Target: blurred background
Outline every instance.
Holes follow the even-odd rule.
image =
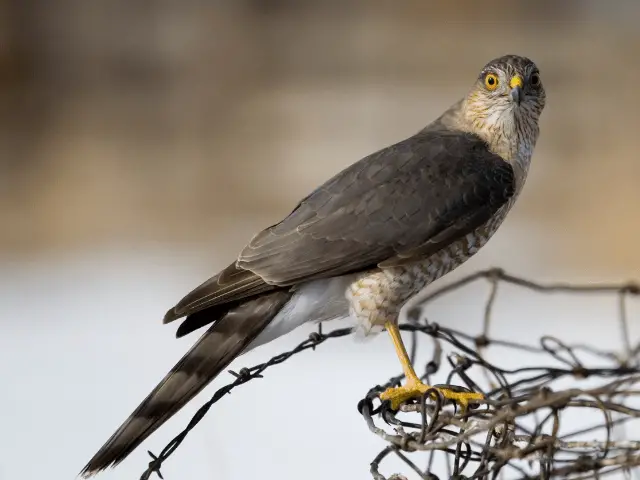
[[[600,1],[361,1],[261,0],[153,2],[139,0],[83,1],[0,0],[0,307],[0,372],[9,384],[0,399],[12,439],[0,438],[0,479],[73,478],[87,460],[196,338],[173,340],[173,329],[159,324],[164,312],[189,290],[232,260],[252,234],[286,215],[301,197],[338,171],[371,152],[415,133],[463,95],[485,62],[509,52],[529,56],[539,65],[548,99],[528,184],[506,223],[486,248],[455,275],[492,265],[542,280],[620,280],[640,278],[639,150],[640,4],[636,0]],[[295,365],[284,366],[268,380],[237,393],[206,421],[167,466],[165,478],[300,478],[368,478],[368,464],[380,445],[368,435],[354,405],[370,386],[398,372],[386,337],[358,347],[347,341],[320,349]],[[321,425],[310,445],[301,446],[294,441],[298,425],[268,417],[288,398],[291,381],[318,393],[333,381],[352,394],[334,405],[339,424]],[[573,324],[529,309],[535,326],[566,329],[569,335],[602,335],[610,330],[580,303],[568,307]],[[158,450],[183,427],[193,409],[186,409],[119,469],[103,478],[134,478],[146,467],[146,448]],[[238,360],[244,367],[290,347],[306,334],[299,332]],[[455,304],[477,320],[481,311],[471,294]],[[363,445],[350,451],[326,440],[337,429],[349,445]],[[317,414],[292,402],[296,415],[306,420]],[[326,364],[339,358],[330,373],[345,370],[341,378],[329,377]],[[332,461],[308,466],[319,455],[331,456]]]

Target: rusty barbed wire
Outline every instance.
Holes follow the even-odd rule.
[[[410,473],[422,479],[439,480],[436,470],[449,479],[542,478],[599,478],[606,474],[629,470],[640,463],[640,432],[636,441],[617,438],[615,434],[640,416],[640,343],[634,346],[630,340],[626,304],[627,296],[640,294],[640,287],[635,283],[578,285],[565,283],[543,284],[510,275],[498,268],[478,272],[442,287],[423,297],[408,313],[409,321],[400,325],[401,330],[411,333],[411,357],[416,360],[418,334],[432,337],[434,346],[432,358],[425,365],[422,377],[428,384],[431,377],[446,368],[448,373],[446,384],[437,386],[483,392],[486,400],[463,411],[445,400],[436,388],[427,391],[423,397],[403,404],[398,411],[391,411],[388,403],[380,401],[380,395],[386,388],[400,384],[403,375],[393,377],[384,384],[373,387],[357,405],[370,431],[388,444],[374,457],[369,469],[374,480],[405,480]],[[501,284],[510,284],[540,293],[613,294],[618,295],[619,325],[623,347],[621,352],[611,352],[588,345],[570,345],[552,336],[543,336],[535,345],[490,337],[492,311]],[[329,340],[349,335],[352,328],[341,328],[325,333],[320,329],[294,348],[258,365],[231,373],[236,379],[219,389],[194,415],[188,425],[158,455],[148,452],[152,459],[140,480],[147,480],[155,471],[162,480],[160,468],[214,404],[237,387],[261,376],[269,368]],[[482,333],[477,336],[429,322],[424,314],[424,307],[436,299],[480,280],[489,281],[490,291],[485,307]],[[530,365],[511,369],[491,363],[485,359],[487,348],[497,346],[544,355],[545,359],[555,361],[559,366]],[[385,477],[380,471],[381,464],[391,455],[401,460],[408,471]],[[582,428],[566,431],[564,417],[581,415]],[[442,365],[443,343],[452,352],[445,356],[447,365]],[[597,413],[599,420],[587,421],[588,413]],[[420,456],[423,467],[410,457]]]

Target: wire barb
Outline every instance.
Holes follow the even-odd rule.
[[[387,403],[380,400],[380,394],[389,387],[398,385],[403,376],[392,377],[385,384],[372,387],[357,406],[370,431],[387,443],[369,466],[373,480],[396,480],[410,478],[403,475],[416,475],[422,479],[494,479],[499,478],[598,478],[612,472],[629,472],[632,467],[640,465],[640,440],[618,438],[623,428],[632,426],[640,416],[640,344],[634,346],[629,337],[628,297],[640,295],[638,284],[577,285],[564,283],[543,284],[510,275],[498,268],[474,273],[425,295],[409,314],[409,322],[400,325],[400,329],[411,333],[411,355],[414,360],[421,337],[428,336],[433,340],[433,356],[425,365],[422,377],[427,381],[438,372],[447,373],[446,388],[483,391],[486,400],[463,410],[448,402],[435,387],[421,397],[403,404],[398,411],[392,411]],[[539,293],[610,294],[618,296],[618,314],[623,346],[621,352],[609,352],[587,345],[570,345],[552,336],[543,336],[536,345],[491,337],[492,316],[501,284],[509,284]],[[152,460],[140,479],[147,480],[155,471],[161,479],[160,468],[215,403],[236,388],[263,375],[266,370],[306,350],[313,350],[328,340],[348,336],[353,329],[341,328],[325,333],[320,326],[305,341],[259,365],[233,372],[234,381],[220,388],[195,414],[187,426],[157,456],[150,452]],[[425,305],[444,295],[461,289],[478,280],[488,280],[491,292],[485,305],[482,333],[475,336],[427,321],[424,315]],[[532,365],[509,369],[487,361],[487,351],[497,347],[540,355],[543,360]],[[379,468],[391,456],[402,461],[408,471],[384,477]],[[576,418],[581,420],[579,430],[566,427]],[[442,360],[444,345],[450,352]]]

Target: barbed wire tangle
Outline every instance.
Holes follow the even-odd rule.
[[[627,314],[627,297],[640,295],[640,287],[634,283],[577,285],[567,283],[543,284],[510,275],[499,269],[478,271],[425,295],[407,314],[408,320],[399,327],[411,334],[410,356],[415,360],[420,335],[431,337],[434,345],[432,358],[424,366],[422,378],[427,384],[436,373],[447,373],[446,388],[466,389],[484,393],[486,399],[464,410],[445,400],[437,388],[430,389],[421,398],[407,402],[396,411],[380,400],[380,394],[389,387],[399,385],[404,377],[398,376],[372,388],[358,404],[358,409],[370,431],[387,444],[371,461],[370,470],[373,480],[407,480],[409,475],[425,480],[462,479],[599,478],[607,474],[621,473],[628,477],[635,474],[631,469],[640,465],[640,434],[637,440],[626,439],[627,431],[634,427],[640,431],[640,343],[632,345]],[[605,351],[591,345],[570,345],[552,336],[544,336],[532,344],[490,337],[492,314],[499,289],[505,283],[539,293],[606,294],[618,296],[618,323],[622,344],[620,352]],[[219,389],[196,413],[186,427],[157,456],[150,452],[152,460],[140,480],[148,480],[154,471],[161,479],[160,467],[217,401],[237,387],[261,376],[268,369],[306,350],[313,349],[327,341],[349,335],[351,328],[341,328],[325,333],[320,329],[294,348],[263,363],[231,373],[236,379]],[[461,289],[476,281],[489,281],[490,291],[484,310],[482,333],[477,336],[429,322],[424,314],[425,306],[442,296]],[[488,349],[498,347],[540,356],[541,361],[513,369],[487,361]],[[391,457],[399,458],[406,471],[385,477],[380,466]]]

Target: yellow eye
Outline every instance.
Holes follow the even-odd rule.
[[[499,79],[498,79],[497,75],[493,74],[494,73],[490,73],[485,76],[485,85],[488,90],[492,91],[496,89],[499,83]]]
[[[538,86],[540,83],[540,78],[539,74],[535,73],[531,75],[530,80],[530,84],[533,86]]]

